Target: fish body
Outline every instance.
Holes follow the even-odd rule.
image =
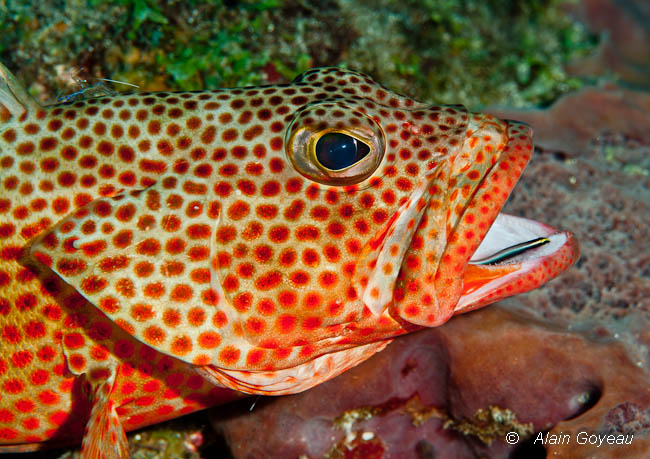
[[[0,67],[0,446],[10,452],[81,441],[83,457],[126,457],[125,432],[250,394],[286,394],[305,390],[363,361],[401,334],[444,323],[453,315],[537,287],[570,266],[579,255],[574,236],[535,222],[499,213],[532,153],[531,131],[526,125],[470,112],[459,106],[431,106],[394,93],[361,74],[337,68],[312,69],[285,85],[174,93],[138,93],[92,98],[43,107],[34,102],[4,67]],[[550,240],[503,262],[483,265],[471,262],[539,237]]]

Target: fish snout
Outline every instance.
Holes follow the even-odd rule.
[[[463,293],[465,272],[471,257],[479,246],[501,210],[532,154],[532,129],[523,123],[502,121],[490,115],[470,114],[461,142],[455,150],[449,149],[422,178],[427,190],[420,198],[420,212],[414,213],[416,227],[411,236],[408,250],[404,252],[400,272],[393,296],[396,311],[405,321],[422,326],[436,326],[442,324],[452,316]]]

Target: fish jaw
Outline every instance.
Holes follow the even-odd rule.
[[[465,272],[463,292],[453,314],[467,312],[510,296],[530,291],[542,285],[573,265],[579,257],[579,245],[572,233],[560,231],[548,225],[532,220],[500,213],[472,258],[477,259],[485,253],[493,253],[501,247],[508,246],[536,238],[547,238],[549,243],[516,256],[501,263],[486,265],[469,264]]]
[[[555,277],[575,263],[579,256],[579,246],[574,236],[568,232],[561,232],[543,223],[500,213],[502,208],[530,159],[533,151],[531,128],[523,123],[505,120],[504,145],[496,145],[494,149],[500,153],[492,155],[492,164],[485,172],[478,187],[468,194],[469,198],[465,204],[448,205],[446,245],[437,265],[432,263],[424,279],[432,284],[434,288],[425,289],[418,302],[412,302],[401,311],[401,317],[413,323],[425,326],[435,326],[445,322],[454,314],[473,310],[513,295],[526,292],[536,288]],[[549,243],[525,252],[508,260],[488,265],[478,265],[473,262],[484,256],[527,241],[543,237],[549,239]],[[473,133],[471,123],[464,148],[472,148],[472,138],[486,140],[485,131],[494,136],[494,121],[487,117],[481,120],[474,117],[477,128]],[[478,151],[490,152],[490,143],[486,142]],[[433,251],[426,257],[431,260]],[[424,307],[428,302],[433,308]],[[428,243],[435,241],[429,236]]]
[[[418,304],[405,308],[403,317],[420,325],[437,326],[449,319],[454,313],[464,288],[465,273],[472,256],[486,236],[533,154],[532,129],[523,123],[511,121],[500,121],[486,115],[474,115],[466,136],[462,149],[468,151],[472,166],[463,165],[451,180],[455,187],[446,206],[446,218],[443,222],[446,232],[446,244],[441,254],[434,252],[427,253],[427,258],[437,257],[438,265],[430,265],[426,278],[430,286],[421,297],[420,304],[426,304],[427,294],[436,296],[438,310],[432,314]],[[478,160],[485,155],[483,162]]]
[[[369,243],[357,266],[356,285],[366,306],[376,315],[384,313],[418,326],[436,326],[446,322],[456,311],[474,309],[507,296],[506,292],[519,293],[537,287],[570,266],[577,257],[577,246],[572,235],[555,236],[556,230],[541,224],[522,225],[535,230],[515,232],[521,237],[499,237],[503,231],[489,231],[532,155],[532,130],[523,123],[499,120],[487,115],[471,114],[461,147],[438,163],[434,163],[410,197],[376,238]],[[480,267],[470,263],[479,246],[497,251],[513,244],[524,242],[523,233],[530,238],[553,235],[552,243],[541,251],[531,251],[544,254],[539,259],[531,258],[519,270],[511,263]],[[556,267],[538,279],[525,281],[519,278],[535,268],[541,262]],[[524,220],[504,217],[499,220],[498,229]],[[489,244],[482,244],[490,233]],[[516,287],[509,285],[511,281],[518,283]]]

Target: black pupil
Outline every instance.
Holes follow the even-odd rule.
[[[322,136],[318,141],[315,148],[318,161],[325,167],[331,170],[339,170],[344,169],[358,162],[368,154],[370,149],[366,144],[348,135],[341,133],[329,133]]]

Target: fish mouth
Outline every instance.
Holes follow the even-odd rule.
[[[579,255],[579,246],[573,234],[563,231],[559,231],[548,225],[537,221],[503,213],[499,213],[478,247],[470,258],[465,271],[462,293],[453,313],[466,312],[510,296],[532,290],[556,276],[574,263]]]
[[[474,115],[463,145],[456,156],[427,175],[383,230],[365,246],[357,263],[353,284],[365,306],[376,316],[385,312],[415,325],[430,327],[445,323],[453,314],[469,311],[506,297],[534,289],[563,271],[578,258],[578,245],[573,236],[538,222],[501,213],[502,208],[533,153],[531,129],[525,124],[512,121],[500,121],[488,116]]]
[[[431,175],[431,183],[438,183],[438,189],[446,189],[445,198],[437,205],[431,198],[411,241],[423,240],[420,248],[413,244],[403,261],[400,274],[404,281],[396,284],[394,302],[396,314],[411,324],[430,327],[442,324],[459,311],[471,310],[497,300],[497,283],[489,283],[510,273],[508,269],[497,270],[495,266],[478,264],[484,256],[493,261],[495,255],[511,247],[547,234],[535,232],[528,238],[516,238],[511,245],[509,239],[501,240],[498,229],[506,226],[498,224],[488,236],[507,199],[532,155],[532,130],[526,124],[510,121],[501,121],[485,115],[473,115],[469,122],[464,142],[455,158],[448,163],[447,168]],[[408,260],[418,255],[423,262],[421,266],[409,264]],[[504,264],[506,257],[496,257],[497,263]],[[479,249],[487,238],[486,245]]]
[[[453,287],[454,295],[448,305],[454,304],[453,310],[445,310],[452,315],[473,310],[504,298],[535,289],[555,277],[573,264],[579,258],[579,247],[576,239],[571,233],[558,230],[541,222],[507,214],[501,211],[532,155],[532,129],[523,123],[505,120],[506,146],[492,169],[484,176],[482,185],[471,199],[450,238],[450,242],[445,250],[446,254],[457,254],[456,261],[447,267],[444,258],[438,270],[443,271],[449,286]],[[492,195],[492,205],[484,212],[483,225],[468,224],[465,218],[468,212],[476,214],[475,210],[485,198],[485,193]],[[470,245],[462,240],[468,229],[478,235],[479,239]],[[453,276],[454,268],[458,277],[450,283],[449,278]],[[468,249],[462,257],[458,251],[464,247]],[[494,191],[499,188],[503,189],[500,195]]]

